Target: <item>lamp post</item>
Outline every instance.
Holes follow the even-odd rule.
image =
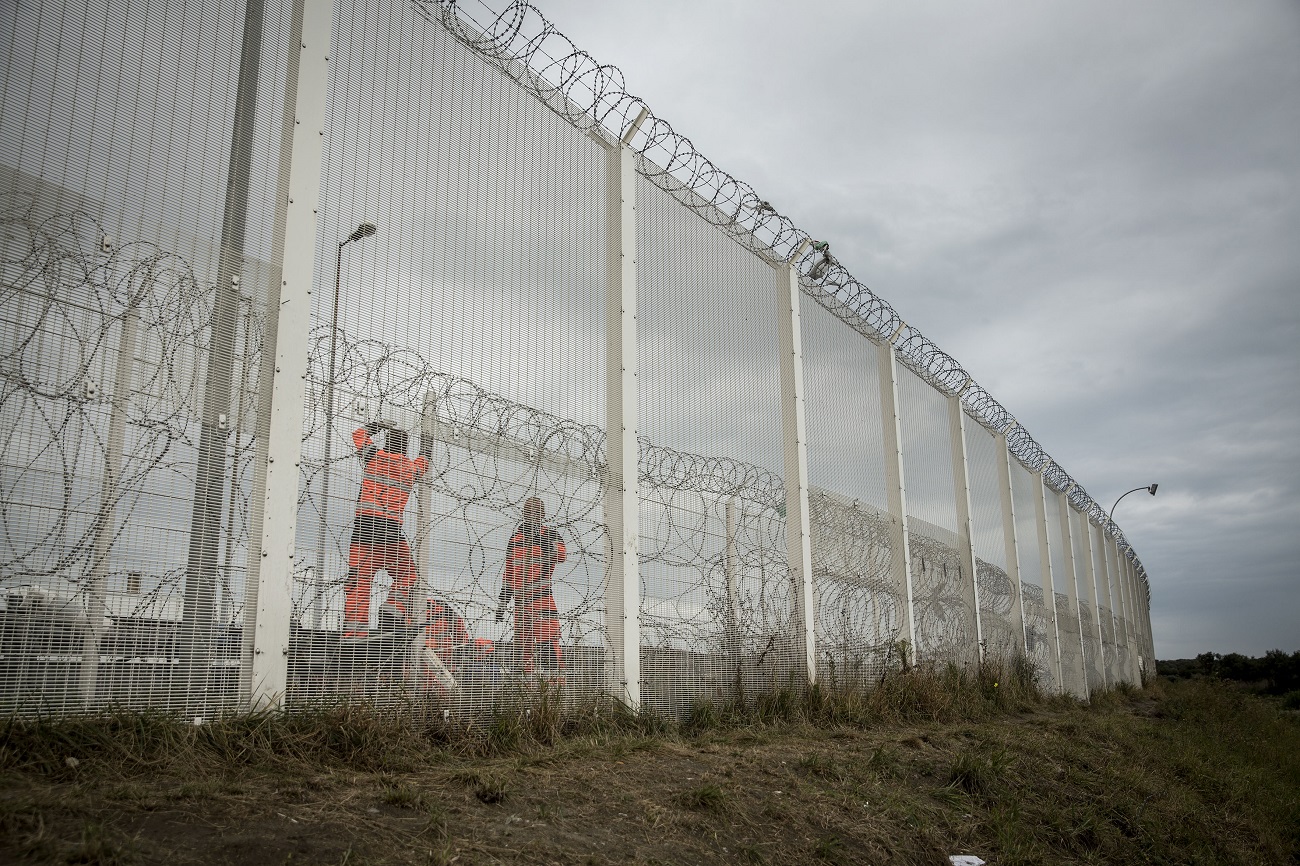
[[[325,578],[324,574],[325,546],[330,490],[330,465],[332,457],[332,444],[334,409],[334,385],[336,366],[338,312],[341,283],[341,269],[343,250],[350,243],[375,234],[376,226],[370,223],[361,223],[349,237],[338,243],[336,262],[336,276],[332,307],[329,363],[326,384],[326,420],[324,450],[321,514],[315,579],[316,589],[316,599],[313,626],[314,630],[320,631],[323,615]]]
[[[1149,485],[1132,489],[1122,494],[1112,507],[1107,517],[1113,522],[1113,513],[1116,507],[1122,499],[1131,493],[1141,490],[1145,490],[1155,497],[1159,483],[1154,483]]]

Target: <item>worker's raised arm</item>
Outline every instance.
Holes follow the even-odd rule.
[[[373,434],[384,426],[376,422],[369,422],[364,426],[356,429],[353,434],[353,441],[359,457],[363,462],[367,462],[377,453],[378,449],[373,440]]]

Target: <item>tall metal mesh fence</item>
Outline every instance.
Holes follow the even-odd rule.
[[[275,318],[282,172],[281,131],[292,30],[288,9],[273,5],[241,7],[86,7],[72,16],[61,2],[7,4],[0,13],[5,56],[0,87],[0,269],[0,430],[0,501],[4,528],[0,549],[0,709],[52,713],[114,705],[206,712],[239,705],[245,625],[244,594],[251,568],[248,540],[260,518],[252,498],[268,406],[264,361]]]
[[[582,700],[611,693],[660,713],[682,715],[697,700],[737,699],[809,679],[867,683],[905,662],[969,664],[1027,653],[1045,685],[1078,694],[1134,677],[1151,644],[1144,571],[1118,528],[966,372],[748,186],[720,170],[524,2],[506,8],[401,0],[308,1],[302,20],[291,4],[80,11],[49,1],[6,7],[0,91],[0,423],[0,711],[66,713],[118,705],[205,716],[269,703],[293,708],[321,700],[428,701],[472,716],[542,687]],[[295,218],[291,172],[320,192],[309,218],[315,250],[288,241]],[[328,51],[328,80],[299,76],[300,54]],[[333,33],[327,48],[301,35],[304,19]],[[318,135],[320,165],[296,153]],[[297,501],[291,520],[265,506]],[[316,105],[325,119],[318,130],[303,123]],[[297,476],[269,471],[278,453]]]

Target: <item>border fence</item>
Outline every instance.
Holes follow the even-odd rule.
[[[1144,676],[1153,654],[1146,573],[1120,529],[989,392],[754,190],[720,169],[523,1],[499,13],[449,0],[247,0],[247,5],[68,7],[65,0],[5,5],[0,115],[0,712],[64,714],[120,705],[200,716],[345,698],[385,703],[424,698],[470,714],[538,681],[678,716],[696,700],[819,680],[866,683],[911,662],[964,665],[1025,654],[1046,689],[1079,695]]]

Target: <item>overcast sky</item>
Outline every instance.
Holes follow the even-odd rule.
[[[1292,1],[1229,3],[1208,0],[1132,3],[852,2],[533,0],[583,50],[623,71],[629,87],[718,166],[740,178],[811,235],[829,241],[839,261],[965,366],[1106,509],[1125,490],[1158,481],[1159,494],[1134,493],[1115,514],[1148,570],[1157,656],[1300,649],[1300,6]]]

